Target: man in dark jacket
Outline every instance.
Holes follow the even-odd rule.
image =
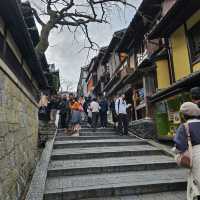
[[[83,108],[85,113],[87,117],[88,126],[90,127],[92,124],[92,120],[90,115],[89,117],[88,110],[88,109],[90,105],[91,101],[91,97],[87,97],[89,98],[86,98],[85,103],[84,101]]]
[[[107,128],[107,118],[108,104],[107,100],[103,97],[99,104],[100,106],[100,113],[101,127],[105,128],[106,126]]]
[[[59,101],[57,96],[55,95],[53,95],[50,100],[50,107],[49,105],[50,109],[50,122],[53,124],[55,124],[57,111],[58,109]]]
[[[68,101],[66,96],[63,96],[61,101],[59,105],[60,113],[60,120],[61,128],[65,129],[65,131],[66,133],[69,126],[71,112],[69,104],[69,101]]]

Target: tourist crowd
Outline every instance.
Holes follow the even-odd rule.
[[[57,95],[50,96],[42,95],[39,104],[40,109],[39,110],[39,119],[56,125],[58,128],[65,129],[66,134],[71,134],[75,132],[79,132],[80,126],[81,121],[86,121],[88,126],[92,128],[94,132],[98,128],[106,128],[108,125],[108,111],[110,110],[112,114],[112,118],[113,122],[115,128],[117,128],[117,124],[120,131],[121,135],[128,135],[128,123],[127,108],[131,105],[127,105],[124,94],[117,97],[113,97],[109,102],[104,96],[97,98],[85,97],[80,97],[79,99],[72,94],[67,95],[69,96],[65,95],[61,96]],[[59,119],[56,118],[59,116]]]
[[[66,134],[71,134],[75,132],[79,132],[81,119],[84,117],[82,113],[84,112],[83,107],[83,98],[78,99],[72,94],[60,96],[61,95],[56,95],[48,96],[44,94],[43,94],[40,100],[39,105],[39,120],[44,121],[45,121],[56,126],[60,129],[64,129]]]

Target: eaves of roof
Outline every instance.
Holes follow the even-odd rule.
[[[44,89],[48,87],[48,83],[46,78],[42,70],[41,64],[35,52],[33,44],[30,35],[28,31],[27,26],[24,20],[19,1],[17,0],[7,0],[0,3],[0,12],[3,19],[6,24],[7,27],[11,33],[13,37],[13,38],[22,54],[28,65],[33,75],[33,76],[38,83],[40,88]]]
[[[124,29],[117,31],[114,33],[112,38],[108,46],[104,56],[102,60],[102,63],[105,64],[107,63],[111,55],[111,54],[115,48],[117,48],[118,45],[124,34],[126,30],[127,29]]]
[[[177,0],[175,4],[172,7],[167,13],[166,15],[162,17],[158,23],[153,27],[151,31],[148,35],[149,39],[154,39],[160,37],[167,37],[182,24],[195,12],[199,9],[200,9],[200,4],[199,0]]]
[[[164,0],[143,0],[143,1],[138,9],[138,10],[133,18],[126,31],[123,37],[118,46],[117,51],[120,52],[124,52],[128,53],[135,42],[136,43],[137,43],[144,38],[144,36],[148,31],[152,25],[153,22],[159,12],[160,12],[161,8],[161,2]],[[148,21],[151,19],[153,19],[151,23]]]

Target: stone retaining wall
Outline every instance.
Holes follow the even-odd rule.
[[[156,137],[156,129],[154,121],[151,119],[142,119],[134,121],[129,125],[129,130],[134,134],[142,138],[147,139],[155,139]]]
[[[38,151],[37,147],[38,139],[38,109],[36,105],[30,100],[14,82],[7,74],[2,71],[0,66],[0,199],[5,200],[15,200],[19,199],[27,183],[27,181],[32,171],[35,167],[38,156]]]

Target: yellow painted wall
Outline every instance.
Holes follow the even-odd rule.
[[[157,72],[157,77],[158,89],[162,89],[166,88],[170,86],[170,77],[169,72],[168,61],[166,60],[158,60],[157,62],[156,60]]]
[[[190,68],[189,56],[187,46],[186,38],[185,34],[184,25],[183,25],[180,27],[172,34],[170,39],[172,47],[172,51],[174,66],[175,79],[178,80],[190,74],[191,73]]]

